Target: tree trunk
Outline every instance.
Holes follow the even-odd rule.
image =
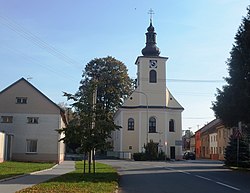
[[[87,154],[88,153],[84,152],[84,168],[83,172],[85,175],[86,171],[86,158]]]
[[[95,152],[93,148],[92,152],[93,152],[92,156],[93,164],[93,172],[95,175]]]
[[[88,158],[88,166],[89,168],[88,167],[89,171],[88,169],[89,173],[91,173],[91,151],[89,151],[88,154],[89,155]]]

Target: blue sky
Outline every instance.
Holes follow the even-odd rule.
[[[66,98],[61,95],[63,91],[73,93],[77,91],[83,70],[86,63],[93,59],[110,55],[123,62],[128,68],[130,77],[135,78],[136,72],[135,59],[141,55],[141,50],[145,45],[145,33],[149,23],[148,9],[152,8],[155,13],[153,17],[153,24],[157,33],[157,44],[161,51],[161,56],[169,57],[167,64],[167,86],[175,97],[185,109],[183,113],[183,130],[190,128],[195,131],[214,118],[214,114],[211,109],[211,101],[215,100],[216,88],[220,88],[225,84],[222,78],[228,76],[226,61],[230,56],[230,51],[234,42],[234,37],[243,18],[247,13],[246,9],[250,0],[156,0],[128,0],[124,1],[110,0],[94,0],[90,1],[84,0],[67,1],[67,0],[42,1],[22,0],[0,0],[0,91],[22,77],[26,78],[33,77],[29,81],[47,96],[56,103],[66,102]],[[185,80],[214,80],[215,82],[176,81],[172,79]]]

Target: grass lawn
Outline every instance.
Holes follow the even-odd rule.
[[[32,172],[46,169],[50,168],[54,165],[56,164],[52,163],[37,163],[27,162],[23,162],[5,161],[7,162],[0,163],[0,179],[8,178],[14,176],[22,175],[23,174],[27,174]]]
[[[46,192],[55,193],[114,193],[118,185],[118,175],[115,169],[110,166],[100,163],[96,163],[96,174],[90,174],[86,173],[83,177],[83,162],[79,160],[76,164],[76,169],[75,171],[56,178],[52,179],[48,181],[20,191],[17,193],[48,193]]]

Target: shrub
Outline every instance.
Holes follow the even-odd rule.
[[[144,153],[134,153],[133,156],[134,160],[137,161],[146,161],[147,159],[146,158],[146,154]]]

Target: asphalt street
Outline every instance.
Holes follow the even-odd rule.
[[[169,162],[147,162],[143,161],[141,162],[118,160],[102,160],[101,162],[111,165],[117,169],[120,175],[119,192],[124,193],[194,193],[250,193],[250,171],[233,171],[223,167],[223,163],[214,161],[206,160],[183,161]]]

